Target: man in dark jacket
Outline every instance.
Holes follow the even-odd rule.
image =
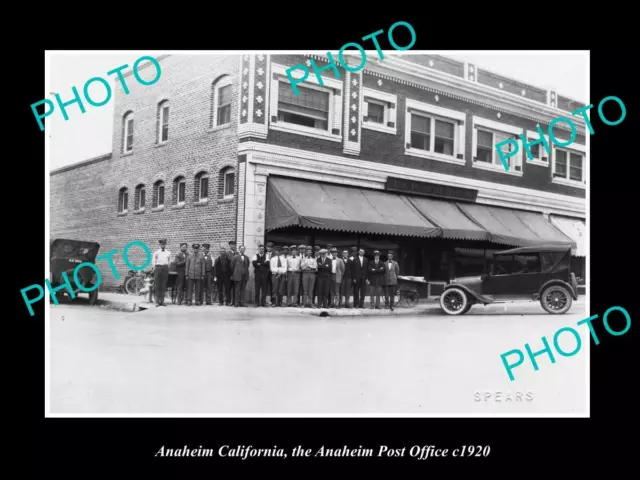
[[[232,274],[231,279],[234,285],[235,296],[234,307],[245,307],[245,290],[248,279],[250,262],[248,257],[244,255],[245,247],[240,245],[238,254],[234,256],[231,262],[231,272]]]
[[[321,257],[317,261],[317,267],[318,271],[316,277],[316,282],[318,286],[317,292],[319,308],[327,308],[331,276],[332,262],[327,256],[327,250],[322,248],[319,252]]]
[[[226,304],[227,306],[231,305],[231,264],[230,259],[224,244],[220,244],[220,255],[215,261],[214,267],[215,277],[215,281],[217,282],[219,297],[219,305],[221,306]]]
[[[349,302],[349,298],[351,294],[352,288],[352,265],[353,259],[348,257],[348,250],[343,250],[342,255],[342,259],[344,263],[344,271],[340,285],[339,298],[338,305],[342,304],[342,299],[344,296],[344,304],[343,304],[345,308],[351,308]]]
[[[374,295],[375,297],[375,309],[380,309],[380,298],[384,284],[384,278],[385,268],[383,263],[380,258],[380,253],[377,249],[374,253],[374,261],[369,262],[368,271],[368,277],[367,282],[370,286],[370,290],[371,308],[374,309]]]
[[[205,269],[204,284],[202,290],[204,294],[204,298],[206,305],[212,305],[213,281],[214,275],[213,268],[213,264],[214,260],[209,250],[211,245],[207,243],[203,243],[203,255],[205,263]]]
[[[264,251],[264,245],[260,244],[258,253],[253,257],[252,264],[254,268],[255,294],[255,307],[266,307],[267,286],[270,278],[270,258],[268,259],[266,254]]]
[[[177,276],[176,277],[176,282],[175,286],[177,293],[177,297],[176,301],[179,306],[185,303],[184,298],[185,289],[186,285],[185,279],[185,275],[187,256],[187,243],[180,243],[180,251],[176,255],[174,261]]]
[[[192,254],[188,257],[186,265],[187,292],[187,305],[191,305],[195,292],[195,300],[197,306],[201,305],[201,299],[202,293],[201,291],[205,273],[205,266],[203,254],[199,250],[201,245],[197,244],[192,244]]]
[[[357,256],[354,259],[352,265],[352,277],[354,301],[354,308],[364,308],[364,304],[366,289],[366,283],[368,272],[368,260],[364,255],[364,250],[360,249]]]

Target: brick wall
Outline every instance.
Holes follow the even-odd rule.
[[[472,117],[477,116],[522,128],[535,131],[537,122],[503,112],[497,119],[497,110],[443,95],[438,95],[438,102],[435,98],[436,94],[404,84],[384,80],[382,86],[377,85],[379,77],[368,74],[363,74],[363,83],[365,87],[393,94],[398,95],[397,116],[397,135],[393,135],[363,128],[360,156],[344,155],[343,144],[294,133],[269,130],[266,142],[279,145],[333,155],[342,155],[352,158],[427,171],[431,171],[486,181],[584,198],[586,194],[584,189],[552,183],[551,167],[544,167],[523,161],[523,173],[521,177],[474,168],[472,160]],[[466,162],[465,166],[457,165],[405,155],[405,107],[407,98],[434,105],[466,113],[465,158]],[[273,56],[273,62],[287,67],[306,63],[306,57],[291,55]],[[567,140],[570,136],[570,132],[555,128],[554,132],[555,138]],[[323,77],[336,78],[332,69],[321,72]],[[575,144],[585,145],[585,135],[578,135]],[[541,122],[541,129],[546,132],[549,126]],[[320,68],[328,63],[315,60]],[[345,79],[344,70],[340,69],[341,79]],[[312,70],[310,76],[314,75]]]
[[[131,94],[126,95],[118,81],[114,94],[115,108],[112,158],[51,172],[51,239],[58,237],[98,241],[101,245],[101,253],[117,248],[120,254],[114,258],[119,274],[123,277],[128,270],[121,256],[123,247],[131,241],[138,240],[147,243],[153,252],[158,248],[158,238],[167,237],[169,251],[178,252],[180,242],[212,244],[212,250],[217,253],[219,244],[236,238],[236,199],[223,200],[220,186],[220,171],[227,167],[237,168],[237,84],[239,61],[237,56],[172,55],[161,60],[162,74],[158,82],[150,86],[141,85],[131,76],[124,77]],[[211,130],[211,118],[213,82],[224,74],[231,74],[233,95],[230,126]],[[157,144],[158,104],[163,100],[170,100],[169,141],[164,145]],[[123,114],[131,111],[134,115],[134,148],[131,154],[122,154]],[[197,203],[196,175],[204,171],[209,174],[209,202],[204,204]],[[174,206],[173,179],[180,175],[186,177],[186,201],[183,207]],[[154,183],[158,180],[165,181],[165,209],[153,211]],[[146,188],[146,207],[143,213],[134,213],[135,186],[143,183]],[[118,195],[121,187],[127,187],[129,192],[129,210],[127,214],[118,214]],[[109,289],[123,283],[114,279],[106,263],[100,262],[104,287]],[[145,258],[141,249],[132,248],[130,257],[133,264],[141,264]],[[142,69],[139,75],[146,80],[154,77],[154,68]]]

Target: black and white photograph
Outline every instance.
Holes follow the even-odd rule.
[[[582,323],[589,313],[589,117],[597,116],[599,98],[589,99],[589,51],[482,51],[366,50],[366,57],[353,49],[328,56],[325,51],[47,51],[46,56],[46,97],[33,116],[44,132],[46,148],[46,212],[48,275],[45,302],[46,417],[589,417],[590,348],[590,330]],[[35,302],[36,290],[22,293]]]

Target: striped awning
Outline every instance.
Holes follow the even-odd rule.
[[[574,255],[578,257],[586,257],[586,237],[587,233],[586,228],[586,224],[584,220],[577,218],[573,218],[550,215],[550,221],[566,235],[572,238],[576,244]]]

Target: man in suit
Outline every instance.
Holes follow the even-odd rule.
[[[302,257],[298,255],[298,248],[296,245],[292,245],[290,249],[291,254],[287,258],[287,292],[288,302],[286,306],[291,307],[297,307],[298,303],[298,290],[300,283],[301,263]]]
[[[264,251],[264,245],[260,244],[258,253],[253,257],[252,264],[254,268],[255,294],[255,307],[266,307],[267,286],[270,275],[270,259],[267,259],[267,255]]]
[[[344,267],[339,289],[338,292],[339,297],[338,302],[338,307],[339,309],[342,303],[342,299],[344,296],[344,308],[351,308],[349,302],[349,298],[351,293],[352,287],[352,280],[351,276],[352,264],[353,258],[349,258],[347,249],[342,252],[342,260]]]
[[[272,277],[272,294],[271,307],[282,307],[282,297],[285,293],[285,282],[287,270],[287,263],[286,259],[282,253],[282,249],[279,247],[275,247],[276,253],[272,256],[270,264],[270,269]]]
[[[185,286],[186,288],[185,276],[187,256],[187,243],[180,243],[180,251],[176,255],[174,262],[177,276],[176,277],[176,283],[175,287],[177,292],[177,299],[176,301],[177,305],[181,305],[186,302],[184,301],[185,293]]]
[[[231,264],[231,270],[232,274],[231,279],[234,285],[235,296],[234,307],[247,307],[244,303],[245,290],[248,279],[250,262],[248,257],[244,255],[245,247],[240,245],[239,249],[239,253],[233,257]]]
[[[370,294],[371,308],[380,309],[380,298],[384,284],[384,276],[385,268],[383,263],[380,258],[380,253],[377,249],[374,253],[374,260],[369,263],[367,284],[370,284],[371,289]],[[374,305],[374,295],[375,297],[375,308]]]
[[[352,279],[354,295],[354,308],[364,308],[364,303],[366,290],[366,283],[368,271],[368,259],[364,255],[364,250],[360,249],[357,256],[354,259],[352,265]]]
[[[331,274],[332,264],[331,260],[327,258],[327,249],[320,249],[320,257],[317,261],[318,272],[316,278],[316,282],[318,285],[318,302],[320,308],[327,308],[327,301],[329,293],[329,289],[331,278]]]
[[[201,305],[201,291],[205,273],[205,266],[203,254],[199,250],[201,244],[192,244],[192,254],[188,257],[186,265],[187,292],[187,305],[191,305],[195,293],[196,306]]]
[[[333,289],[332,294],[332,302],[334,307],[339,309],[341,306],[342,295],[341,294],[341,285],[344,279],[344,275],[346,270],[346,266],[343,258],[340,258],[337,250],[334,246],[333,253],[334,259],[333,261],[335,272],[332,276],[332,285]]]
[[[206,305],[212,305],[213,281],[214,275],[213,268],[214,260],[209,250],[211,245],[207,243],[202,243],[203,251],[203,256],[205,264],[205,268],[204,283],[202,290],[204,298]]]
[[[389,251],[387,260],[384,264],[385,268],[384,273],[385,295],[385,305],[386,303],[392,312],[394,309],[394,303],[396,292],[398,276],[399,276],[399,264],[393,260],[393,252]]]
[[[229,250],[227,253],[229,261],[230,266],[234,256],[238,255],[237,246],[237,242],[232,240],[228,242],[229,246]],[[234,282],[230,280],[231,295],[230,299],[230,303],[233,303],[235,298],[235,286]]]
[[[274,246],[272,242],[267,242],[266,247],[266,251],[265,255],[266,257],[266,261],[269,262],[269,270],[267,273],[267,295],[269,298],[269,303],[270,305],[274,303],[274,298],[272,280],[270,272],[270,263],[271,259],[275,254],[274,250]]]
[[[220,246],[220,255],[216,260],[214,266],[215,278],[213,279],[217,282],[219,297],[219,305],[222,306],[224,305],[231,306],[231,264],[229,256],[226,250],[226,246],[222,243]]]

